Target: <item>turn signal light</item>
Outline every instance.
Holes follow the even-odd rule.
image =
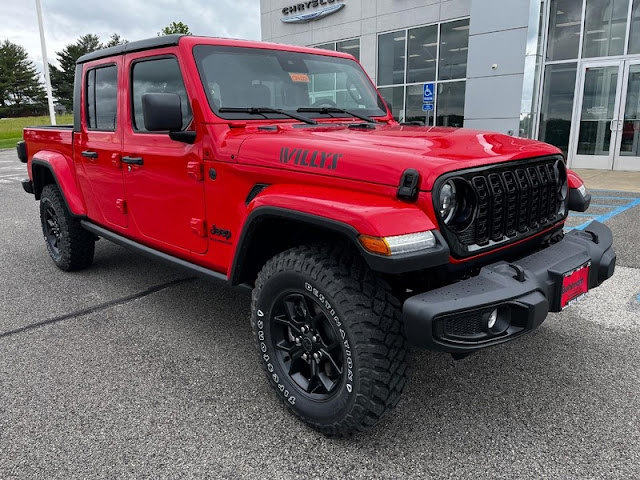
[[[384,238],[362,235],[358,237],[362,246],[368,251],[375,254],[386,256],[391,256],[391,250],[388,244]]]
[[[362,235],[359,238],[361,245],[369,252],[380,255],[387,256],[397,255],[411,253],[436,247],[436,240],[434,234],[430,231],[409,234],[397,236],[383,237],[377,237]]]

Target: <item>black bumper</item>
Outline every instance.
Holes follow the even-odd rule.
[[[564,274],[590,263],[588,282],[590,290],[596,287],[614,274],[616,255],[612,248],[612,234],[609,228],[598,222],[593,222],[583,231],[571,231],[559,242],[513,263],[499,262],[482,268],[478,276],[407,299],[403,307],[403,313],[407,336],[412,343],[429,349],[454,353],[467,353],[509,341],[538,327],[545,319],[548,313],[560,311],[560,298]],[[495,309],[498,313],[496,324],[491,330],[488,326],[488,319]]]

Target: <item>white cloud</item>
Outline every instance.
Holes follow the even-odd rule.
[[[153,37],[165,26],[174,21],[180,21],[188,25],[195,35],[228,37],[260,40],[260,0],[101,0],[41,0],[49,63],[56,63],[55,52],[63,49],[65,45],[75,42],[79,36],[89,33],[96,34],[106,41],[114,32],[130,41]],[[30,57],[42,72],[42,58],[35,4],[35,0],[1,0],[0,5],[0,41],[7,39],[26,48]]]

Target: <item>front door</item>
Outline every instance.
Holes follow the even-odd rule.
[[[640,170],[640,60],[609,60],[583,63],[579,85],[579,97],[575,116],[573,138],[571,149],[572,167],[612,170]]]
[[[159,248],[165,247],[171,251],[179,250],[201,254],[207,252],[208,236],[206,225],[205,199],[202,163],[197,145],[192,145],[171,139],[167,133],[150,132],[145,129],[142,107],[142,96],[146,93],[174,93],[180,96],[183,109],[183,128],[189,128],[192,122],[191,108],[178,60],[171,49],[166,49],[167,54],[145,57],[145,52],[129,54],[125,60],[125,71],[129,72],[130,83],[125,107],[130,112],[124,123],[123,154],[122,158],[127,196],[127,206],[131,219],[143,240]]]

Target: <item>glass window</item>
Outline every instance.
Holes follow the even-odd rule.
[[[629,45],[629,54],[640,54],[640,0],[634,0],[632,13],[631,26],[630,38]]]
[[[192,115],[189,101],[177,60],[173,57],[141,61],[133,65],[132,81],[133,115],[134,127],[136,131],[146,132],[142,107],[142,96],[147,93],[172,93],[180,95],[183,120],[183,130],[191,123]]]
[[[549,34],[547,53],[547,60],[551,61],[573,59],[578,58],[580,38],[580,34],[582,22],[582,10],[583,2],[580,0],[552,0],[550,9]]]
[[[587,0],[586,18],[584,35],[583,58],[600,57],[624,54],[629,5],[629,0]]]
[[[629,72],[628,85],[622,134],[621,155],[626,156],[635,156],[640,157],[640,65],[632,65]]]
[[[408,53],[408,60],[407,83],[427,82],[435,80],[438,42],[438,25],[419,28],[409,30]]]
[[[379,91],[382,96],[392,111],[394,119],[397,121],[404,121],[404,87],[392,87],[380,88]]]
[[[575,91],[577,63],[569,63],[547,66],[543,89],[543,98],[540,119],[540,125],[539,140],[554,145],[562,150],[567,156],[570,134]]]
[[[419,122],[427,126],[434,126],[434,110],[423,111],[423,98],[424,92],[422,83],[418,85],[407,86],[406,99],[406,122]]]
[[[327,56],[276,50],[204,45],[194,46],[196,63],[212,109],[222,118],[233,119],[258,119],[262,116],[249,113],[220,111],[224,108],[270,107],[294,112],[303,107],[331,106],[353,110],[367,116],[381,116],[386,113],[382,108],[382,102],[359,64],[349,59]],[[320,112],[304,112],[311,117],[326,115]],[[279,113],[263,115],[268,118]]]
[[[98,68],[89,71],[87,77],[87,125],[89,129],[108,131],[115,131],[117,115],[117,67],[114,65],[106,67]]]
[[[590,67],[586,69],[578,146],[578,155],[609,155],[612,137],[611,126],[614,118],[619,66],[608,66],[606,67]]]
[[[438,84],[437,103],[437,120],[436,124],[439,126],[456,127],[458,128],[463,127],[464,119],[464,110],[466,86],[466,81],[460,82],[450,82]]]
[[[336,43],[336,50],[340,52],[347,53],[353,55],[359,62],[360,58],[360,39],[354,39],[350,40],[342,41]]]
[[[331,42],[331,43],[322,44],[320,45],[316,45],[315,48],[321,49],[334,51],[336,50],[336,46],[335,43]]]
[[[399,31],[386,34],[380,35],[378,41],[378,85],[387,85],[404,84],[405,74],[405,53],[406,31]]]
[[[467,66],[469,31],[469,19],[447,23],[441,25],[440,53],[439,68],[439,80],[461,79],[466,77]]]

